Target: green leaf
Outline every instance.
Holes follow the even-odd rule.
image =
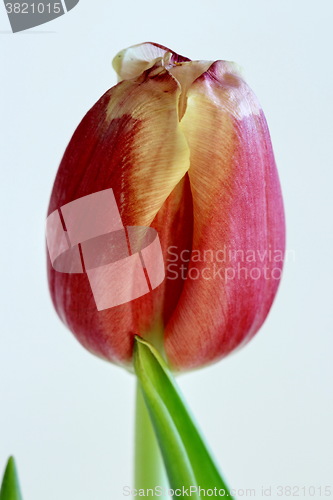
[[[199,487],[206,491],[211,489],[224,490],[229,499],[233,499],[215,464],[182,398],[173,376],[167,365],[159,353],[151,344],[137,336],[134,351],[134,366],[160,447],[169,479],[172,489],[194,486]],[[200,498],[199,494],[191,497]]]
[[[14,458],[10,457],[7,464],[4,474],[0,494],[0,500],[22,500],[16,467]]]

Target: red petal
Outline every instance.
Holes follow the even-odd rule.
[[[192,257],[186,282],[178,305],[167,327],[165,342],[166,352],[171,363],[177,369],[191,369],[221,358],[252,337],[257,331],[267,316],[278,286],[284,248],[284,219],[281,193],[268,130],[264,116],[252,92],[227,63],[218,62],[213,64],[209,72],[197,79],[188,92],[187,109],[181,124],[189,144],[191,155],[191,165],[189,173],[193,198],[194,226]],[[238,250],[238,262],[228,254]],[[248,256],[254,254],[257,262],[249,262]],[[226,262],[221,262],[224,250]]]

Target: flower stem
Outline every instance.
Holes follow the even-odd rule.
[[[137,490],[142,489],[146,490],[151,489],[155,490],[155,486],[164,489],[168,488],[168,482],[161,453],[155,435],[142,393],[138,383],[137,382],[136,397],[135,435],[135,487]],[[166,494],[158,497],[163,500],[170,499]]]

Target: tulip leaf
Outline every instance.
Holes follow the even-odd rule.
[[[183,400],[174,378],[166,363],[160,354],[151,344],[139,337],[136,337],[134,352],[134,368],[139,381],[161,451],[172,490],[192,487],[192,498],[200,498],[205,495],[203,491],[212,490],[224,490],[225,496],[232,497],[213,460]],[[200,487],[202,489],[201,496],[198,491]],[[221,496],[221,492],[214,496]]]
[[[22,500],[16,467],[14,458],[10,457],[7,464],[4,474],[0,492],[0,500]]]

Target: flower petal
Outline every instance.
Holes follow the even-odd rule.
[[[187,277],[179,303],[167,327],[165,342],[166,353],[173,367],[177,369],[191,369],[218,359],[227,354],[253,336],[266,318],[277,289],[281,272],[284,249],[284,217],[280,187],[269,135],[265,119],[255,96],[229,63],[218,61],[212,65],[208,72],[197,79],[188,91],[186,112],[181,123],[191,151],[191,166],[189,172],[193,201],[194,225],[192,255]]]
[[[179,124],[177,109],[180,90],[177,81],[162,68],[154,67],[135,80],[125,81],[108,91],[85,116],[75,133],[65,153],[56,178],[49,207],[49,213],[76,199],[112,187],[124,226],[149,226],[164,203],[185,175],[189,167],[189,151],[187,143]],[[55,307],[63,321],[68,325],[82,344],[97,355],[116,362],[126,361],[131,357],[132,337],[156,319],[151,313],[148,319],[145,312],[153,310],[157,316],[162,311],[154,306],[155,294],[140,298],[126,304],[102,311],[97,311],[86,274],[68,274],[56,272],[48,261],[48,268],[50,288]]]

